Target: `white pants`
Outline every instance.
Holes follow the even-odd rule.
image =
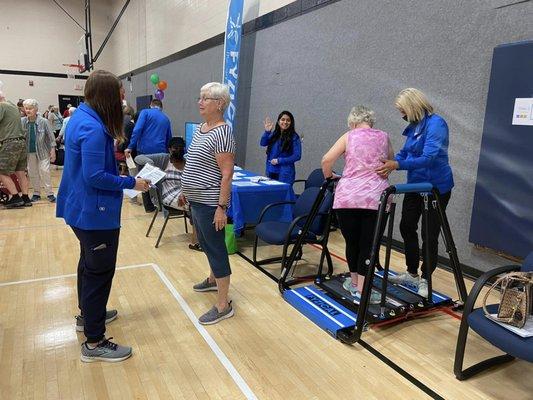
[[[52,190],[50,174],[50,159],[39,160],[36,153],[28,153],[27,157],[28,159],[28,172],[30,179],[31,184],[33,188],[33,194],[40,196],[41,188],[41,184],[43,184],[47,195],[52,195],[54,194]]]

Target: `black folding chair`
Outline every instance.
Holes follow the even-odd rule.
[[[157,240],[155,247],[158,248],[165,229],[169,219],[174,219],[183,218],[185,228],[185,232],[188,233],[187,214],[185,210],[180,210],[170,207],[164,205],[162,201],[161,188],[157,186],[151,186],[149,191],[152,201],[156,208],[153,217],[146,234],[148,238],[156,218],[159,212],[163,212],[165,216],[165,219]]]

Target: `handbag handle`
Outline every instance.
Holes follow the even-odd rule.
[[[497,279],[492,285],[489,289],[484,296],[482,303],[483,310],[486,317],[496,322],[503,322],[503,321],[495,318],[489,313],[486,304],[488,297],[490,293],[497,285],[506,280],[508,281],[512,278],[521,281],[526,284],[533,284],[533,275],[529,273],[519,272],[513,272],[505,275]],[[511,320],[510,318],[507,320]]]

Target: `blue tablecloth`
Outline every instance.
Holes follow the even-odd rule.
[[[232,193],[230,206],[227,213],[233,220],[235,234],[240,234],[244,228],[245,224],[257,224],[261,211],[269,204],[281,201],[289,201],[294,200],[291,186],[285,183],[269,180],[270,184],[263,181],[253,182],[249,179],[260,176],[252,172],[244,170],[235,170],[232,185]],[[275,207],[267,213],[263,221],[268,220],[290,221],[292,218],[292,209],[291,205]]]

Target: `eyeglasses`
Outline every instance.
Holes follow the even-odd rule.
[[[197,102],[205,102],[207,100],[218,100],[219,98],[203,97],[198,97],[197,100]]]

